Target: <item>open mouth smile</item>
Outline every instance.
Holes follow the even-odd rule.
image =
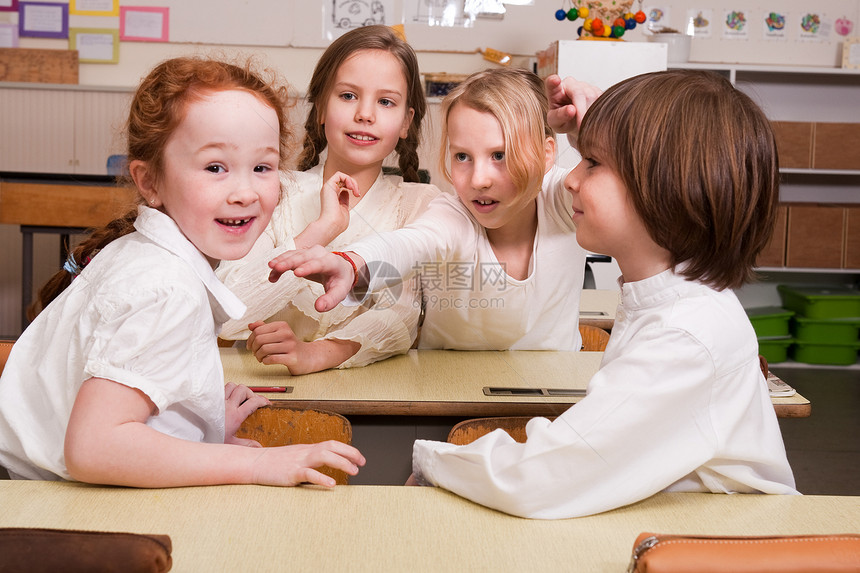
[[[245,218],[243,219],[216,219],[216,221],[222,225],[229,227],[241,227],[246,225],[250,223],[254,218]]]

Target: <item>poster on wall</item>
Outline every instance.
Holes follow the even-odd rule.
[[[779,10],[765,10],[761,17],[762,27],[762,34],[764,39],[770,41],[783,41],[787,39],[787,29],[786,22],[789,21],[789,16],[785,11]]]
[[[102,29],[71,28],[69,36],[69,48],[78,51],[80,63],[118,63],[119,57],[119,43],[118,30]]]
[[[723,25],[722,32],[722,37],[726,39],[734,39],[745,40],[749,39],[749,27],[745,10],[733,10],[729,9],[724,11]]]
[[[169,42],[169,7],[131,7],[125,6],[120,8],[120,39],[124,41],[153,42]]]
[[[688,11],[688,19],[691,25],[692,31],[692,35],[696,38],[709,38],[712,36],[713,22],[713,11],[709,9],[703,9],[701,10],[692,10]]]
[[[412,0],[412,22],[429,26],[452,27],[472,27],[474,23],[474,14],[464,11],[465,4],[463,0]]]
[[[119,0],[70,0],[70,14],[76,15],[95,16],[117,16],[119,12]]]
[[[837,34],[842,37],[850,37],[854,28],[854,22],[847,15],[843,15],[836,19],[834,25],[834,29]]]
[[[646,13],[646,27],[651,30],[656,30],[673,27],[671,20],[671,7],[668,5],[647,5],[643,11]]]
[[[352,29],[374,24],[391,25],[399,23],[395,21],[395,0],[333,0],[324,4],[323,15],[323,31],[325,38],[329,41],[333,40]]]
[[[57,38],[63,39],[68,37],[68,4],[29,2],[21,2],[19,6],[19,36],[24,37]]]
[[[18,35],[18,28],[16,24],[0,23],[0,48],[14,48],[19,46]]]
[[[799,36],[801,40],[812,41],[824,41],[830,38],[832,28],[832,24],[825,13],[821,12],[803,12],[799,22]]]
[[[18,12],[18,0],[0,0],[0,12],[7,11],[13,12]]]

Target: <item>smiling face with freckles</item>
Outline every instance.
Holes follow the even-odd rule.
[[[161,209],[175,221],[183,233],[214,266],[221,260],[233,260],[245,256],[268,223],[279,198],[279,125],[276,111],[250,93],[240,90],[226,90],[207,93],[187,103],[184,117],[168,140],[164,153],[163,173],[155,175],[143,161],[133,161],[130,166],[131,174],[144,197],[151,206]]]

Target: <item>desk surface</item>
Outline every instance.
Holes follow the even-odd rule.
[[[221,354],[226,381],[254,386],[292,386],[292,393],[266,393],[268,398],[296,407],[325,409],[347,415],[465,416],[558,415],[581,398],[576,396],[528,395],[485,396],[483,387],[517,388],[525,391],[566,389],[584,390],[593,374],[598,370],[603,354],[599,352],[501,351],[472,352],[441,350],[417,350],[360,368],[326,371],[300,376],[284,375],[285,368],[261,365],[247,350],[222,347]],[[798,393],[790,397],[772,398],[778,415],[784,417],[801,417],[810,415],[810,402]]]
[[[579,323],[585,325],[593,325],[611,332],[613,326],[617,307],[620,301],[620,290],[583,289],[581,293],[580,306]]]
[[[641,532],[741,535],[860,533],[860,497],[693,494],[661,494],[628,507],[590,517],[555,521],[527,520],[506,515],[472,503],[440,489],[390,486],[341,486],[329,491],[311,487],[285,488],[254,486],[225,486],[146,490],[51,482],[0,481],[0,527],[40,527],[167,534],[172,538],[174,571],[311,571],[528,571],[547,570],[624,572],[636,537]]]

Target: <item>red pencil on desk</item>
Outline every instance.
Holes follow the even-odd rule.
[[[249,386],[250,390],[257,393],[287,393],[291,391],[293,387],[279,386]]]

